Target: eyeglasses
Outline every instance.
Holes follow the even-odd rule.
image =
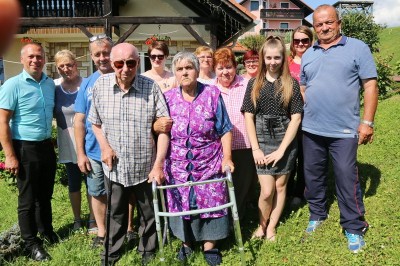
[[[251,65],[249,64],[258,65],[259,63],[258,58],[257,60],[248,60],[244,61],[245,65]]]
[[[105,34],[98,34],[100,35],[95,35],[89,38],[89,43],[95,42],[95,41],[99,40],[106,39],[112,43],[112,39]]]
[[[304,38],[302,39],[293,39],[294,46],[295,45],[299,45],[301,43],[304,45],[308,45],[310,43],[310,39],[308,38]]]
[[[56,67],[60,70],[64,70],[62,69],[67,68],[69,69],[74,68],[72,67],[76,64],[62,64]]]
[[[212,58],[212,56],[200,56],[196,58],[199,58],[197,59],[207,60],[211,60]]]
[[[165,55],[151,55],[149,56],[152,61],[156,60],[157,57],[159,60],[163,60],[165,57]]]
[[[125,63],[128,69],[129,68],[131,69],[136,67],[138,62],[139,61],[131,59],[129,60],[124,60],[114,61],[113,63],[115,68],[120,69],[122,69],[124,66]]]

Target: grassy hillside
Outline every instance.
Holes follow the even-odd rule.
[[[379,55],[382,56],[386,56],[392,54],[393,54],[394,57],[390,63],[393,67],[396,63],[396,62],[400,62],[399,44],[400,42],[400,27],[395,27],[393,28],[388,28],[384,29],[380,35],[380,50]]]

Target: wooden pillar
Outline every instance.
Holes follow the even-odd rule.
[[[218,45],[217,32],[217,25],[215,23],[211,23],[213,24],[210,24],[210,46],[214,51],[216,50]]]
[[[105,21],[104,27],[104,31],[107,36],[112,37],[112,27],[110,22],[108,18],[111,17],[113,17],[112,6],[112,0],[104,0],[104,17],[106,18]]]

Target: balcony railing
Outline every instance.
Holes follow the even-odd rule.
[[[303,9],[279,9],[273,8],[271,9],[261,9],[260,12],[260,18],[263,19],[304,19],[305,15]]]
[[[279,29],[267,28],[263,28],[265,29],[260,29],[260,35],[268,36],[270,35],[274,35],[284,37],[286,33],[286,32],[293,31],[293,29]]]
[[[20,0],[21,5],[23,10],[23,17],[92,17],[103,16],[103,0]]]

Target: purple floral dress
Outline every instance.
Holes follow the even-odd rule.
[[[223,154],[221,141],[220,139],[222,135],[231,130],[232,126],[228,117],[228,123],[224,123],[224,128],[222,133],[216,129],[217,115],[217,107],[220,100],[220,92],[217,87],[198,83],[198,94],[192,103],[184,100],[180,88],[175,88],[165,93],[166,100],[169,107],[170,115],[174,122],[171,131],[171,136],[170,147],[165,166],[166,184],[179,184],[187,182],[188,180],[197,181],[202,181],[222,177],[221,165]],[[193,208],[193,199],[195,207],[201,209],[213,207],[225,204],[227,201],[227,188],[224,182],[194,186],[192,190],[188,187],[183,187],[167,190],[167,198],[169,211],[174,212],[187,211]],[[200,218],[214,218],[221,217],[227,214],[227,210],[226,209],[216,212],[200,214]]]

